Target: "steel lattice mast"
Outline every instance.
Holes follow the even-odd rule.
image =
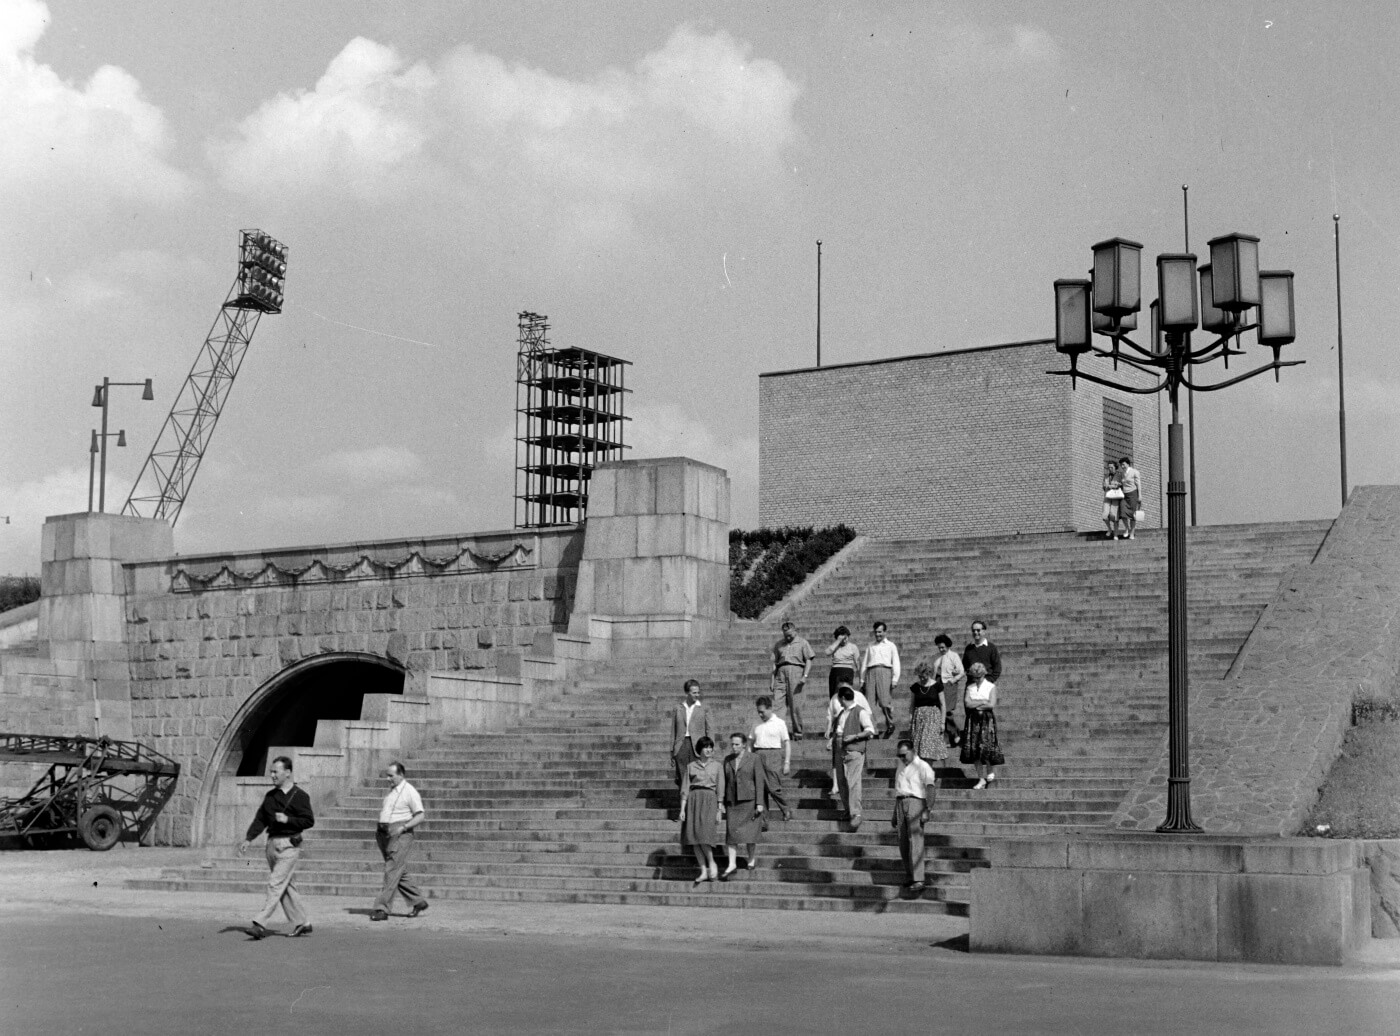
[[[287,247],[260,230],[241,230],[239,271],[123,507],[122,514],[163,519],[176,523],[225,403],[263,313],[281,313]]]

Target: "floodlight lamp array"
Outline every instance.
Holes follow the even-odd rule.
[[[280,312],[283,305],[286,268],[287,246],[264,232],[256,229],[242,231],[238,305],[249,306],[273,313]]]

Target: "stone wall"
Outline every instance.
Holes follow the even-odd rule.
[[[582,541],[581,531],[571,528],[271,551],[247,554],[187,557],[127,566],[126,634],[130,653],[132,735],[183,764],[181,784],[162,821],[162,835],[179,843],[189,840],[190,823],[217,746],[233,718],[257,690],[289,666],[318,655],[367,655],[391,660],[406,670],[404,698],[427,700],[429,674],[493,670],[508,658],[516,669],[523,650],[567,626]]]
[[[1351,719],[1351,702],[1356,691],[1388,691],[1400,676],[1400,487],[1357,486],[1312,563],[1285,577],[1225,680],[1194,680],[1189,702],[1193,815],[1207,831],[1297,834],[1340,748]],[[1119,827],[1149,829],[1165,815],[1168,764],[1164,741],[1160,762],[1141,775],[1113,820]]]
[[[1121,392],[1046,374],[1068,365],[1045,340],[761,375],[760,385],[760,521],[763,526],[848,524],[862,533],[883,537],[1102,529],[1103,398],[1116,399],[1133,409],[1135,467],[1143,472],[1147,527],[1160,525],[1158,404],[1154,398]],[[1121,365],[1115,375],[1106,360],[1085,358],[1081,369],[1145,385],[1147,376]]]

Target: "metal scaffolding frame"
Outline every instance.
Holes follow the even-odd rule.
[[[547,316],[526,311],[519,314],[516,415],[516,466],[515,527],[524,528],[577,524],[586,517],[589,481],[595,465],[622,457],[624,428],[625,368],[631,362],[580,348],[554,349],[549,345]]]
[[[122,514],[177,521],[215,427],[263,313],[281,313],[287,247],[260,230],[241,230],[239,271],[123,507]]]

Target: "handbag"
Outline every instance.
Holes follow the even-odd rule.
[[[1138,509],[1134,514],[1134,521],[1141,522],[1145,520],[1146,514],[1145,509]]]
[[[1123,490],[1119,488],[1111,488],[1105,491],[1105,499],[1112,500],[1120,500],[1124,499],[1125,495]]]

